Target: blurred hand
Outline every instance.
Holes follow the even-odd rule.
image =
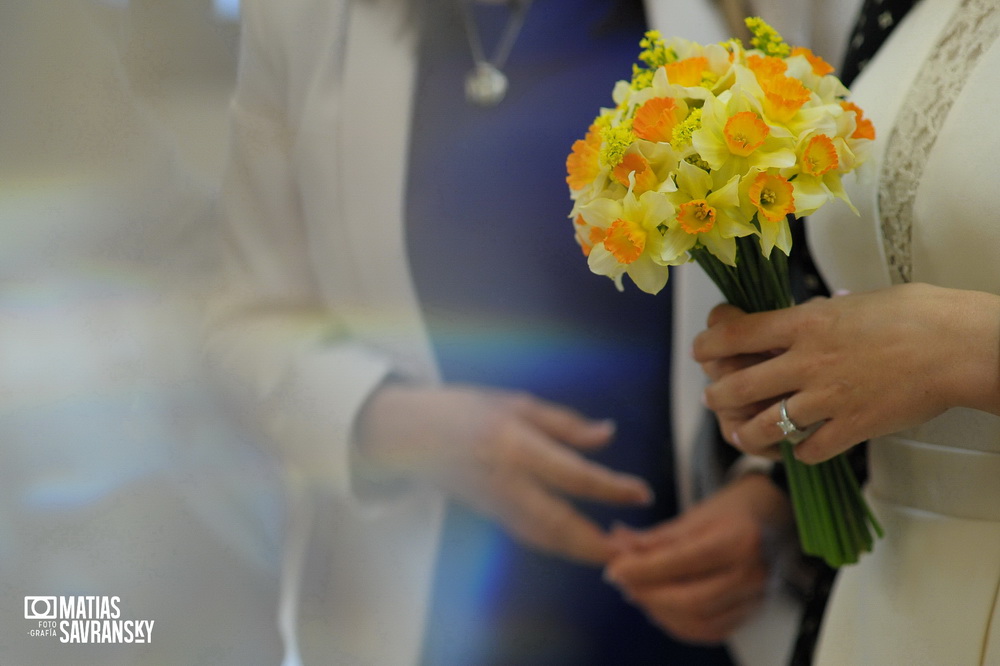
[[[528,395],[469,387],[434,388],[388,384],[373,396],[359,420],[359,449],[367,459],[389,473],[426,479],[467,505],[497,520],[514,536],[535,547],[578,561],[603,564],[613,552],[609,535],[575,509],[568,498],[577,498],[612,504],[644,505],[653,501],[652,491],[641,478],[612,471],[581,456],[609,444],[615,431],[612,422],[590,420],[569,409]]]
[[[788,416],[801,428],[822,424],[814,434],[796,446],[796,456],[808,464],[825,460],[867,439],[918,425],[955,406],[966,406],[1000,414],[1000,296],[909,283],[866,293],[816,300],[785,310],[748,315],[730,306],[718,306],[709,317],[709,328],[695,339],[694,356],[715,381],[705,392],[705,403],[717,413],[726,439],[746,452],[777,457],[777,443],[782,437],[778,402],[786,396]]]
[[[792,528],[793,518],[787,496],[762,474],[748,474],[732,483],[679,517],[642,533],[621,527],[613,535],[620,550],[604,571],[606,579],[618,587],[629,600],[643,609],[650,619],[677,638],[696,643],[715,643],[723,641],[757,608],[764,595],[770,567],[764,548],[773,535]]]

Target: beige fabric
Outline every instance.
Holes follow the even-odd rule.
[[[869,481],[870,492],[884,501],[925,511],[967,519],[1000,522],[1000,451],[983,451],[918,442],[898,437],[886,437],[877,440],[878,445],[872,447],[870,453],[871,473]],[[953,479],[962,479],[961,483],[955,483]]]
[[[888,535],[858,564],[841,571],[825,618],[816,664],[836,666],[854,664],[959,665],[997,664],[997,598],[1000,581],[1000,516],[997,511],[1000,482],[1000,417],[956,408],[919,427],[871,443],[871,482],[867,493]],[[1000,294],[1000,232],[996,223],[997,193],[992,163],[1000,142],[992,116],[1000,98],[994,82],[1000,62],[1000,43],[992,41],[955,95],[951,111],[941,124],[914,191],[911,221],[912,280]],[[877,192],[887,140],[893,133],[913,131],[895,122],[911,88],[927,85],[934,77],[921,67],[959,7],[959,0],[923,0],[903,21],[854,86],[856,101],[873,121],[878,134],[872,167],[848,188],[863,217],[857,221],[843,206],[831,206],[810,219],[810,244],[832,289],[864,290],[889,285],[890,277],[883,250]]]

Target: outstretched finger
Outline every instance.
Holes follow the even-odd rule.
[[[594,564],[605,564],[611,557],[613,550],[609,537],[599,526],[585,517],[568,501],[549,492],[526,477],[511,479],[499,494],[503,499],[496,507],[495,515],[515,537],[539,549],[577,561]]]
[[[551,488],[576,497],[613,504],[648,505],[654,500],[653,491],[645,480],[637,476],[613,470],[586,459],[576,452],[551,439],[545,434],[526,424],[520,445],[512,445],[512,455],[517,456],[518,461],[511,461],[511,467],[520,468]]]
[[[616,428],[614,421],[609,419],[601,420],[590,419],[569,408],[535,398],[525,399],[518,407],[523,417],[552,438],[578,448],[589,450],[599,448],[608,444],[614,436]]]
[[[606,578],[619,584],[631,587],[665,583],[674,581],[704,578],[718,572],[725,571],[733,566],[734,550],[726,546],[726,533],[696,532],[682,539],[674,539],[664,542],[662,546],[640,550],[635,550],[621,554],[610,564],[606,572]]]

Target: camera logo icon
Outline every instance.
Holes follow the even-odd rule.
[[[58,604],[56,596],[24,596],[24,615],[25,619],[36,620],[50,620],[57,619]]]

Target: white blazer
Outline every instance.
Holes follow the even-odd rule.
[[[403,0],[244,0],[240,72],[232,110],[232,143],[223,196],[226,271],[211,313],[207,342],[208,360],[238,410],[288,470],[293,502],[280,616],[289,665],[299,662],[299,648],[322,655],[323,662],[405,666],[418,660],[443,509],[443,498],[435,489],[413,485],[362,498],[351,478],[352,429],[355,416],[373,390],[391,374],[427,382],[440,381],[409,272],[403,233],[403,205],[409,124],[416,65],[417,33]],[[728,36],[713,7],[689,0],[649,1],[652,22],[666,33],[710,41]],[[690,415],[700,414],[701,372],[689,362],[676,370],[678,396],[696,403],[678,402],[678,442],[691,441]],[[704,321],[703,311],[720,299],[703,280],[680,300],[681,350]],[[747,658],[743,663],[780,664],[794,628],[794,612],[781,615],[782,637],[771,634],[758,644],[779,652]],[[329,562],[329,568],[310,568],[316,561]],[[679,445],[682,466],[690,458]],[[330,557],[306,557],[325,550]]]
[[[240,71],[232,111],[231,157],[223,188],[226,276],[212,314],[207,347],[211,365],[242,413],[287,465],[293,493],[280,622],[290,665],[297,663],[299,638],[305,652],[321,654],[323,663],[399,666],[417,663],[443,510],[443,498],[431,488],[412,487],[384,497],[359,497],[351,478],[351,431],[356,413],[375,387],[392,372],[432,383],[438,378],[408,271],[402,228],[408,122],[414,81],[416,32],[404,17],[405,3],[389,0],[349,2],[345,0],[245,1]],[[305,554],[324,550],[332,570],[312,572]]]

